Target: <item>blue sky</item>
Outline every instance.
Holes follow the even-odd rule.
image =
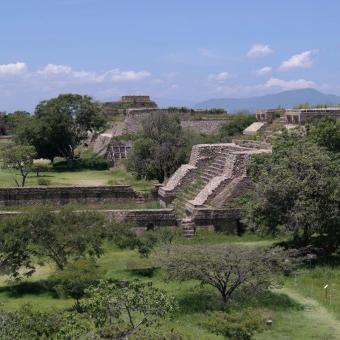
[[[173,0],[169,1],[151,0],[2,0],[0,11],[0,110],[32,109],[39,101],[66,92],[86,93],[99,100],[112,100],[123,94],[148,94],[161,103],[189,104],[216,97],[246,97],[278,92],[290,89],[312,87],[327,93],[340,94],[340,39],[339,34],[340,0],[287,0],[283,1],[265,0]]]

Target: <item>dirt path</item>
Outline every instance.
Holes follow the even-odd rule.
[[[288,288],[284,288],[279,291],[284,293],[294,300],[298,302],[304,306],[304,310],[303,312],[305,317],[311,321],[311,323],[316,324],[329,330],[333,334],[338,334],[340,340],[340,321],[336,319],[336,317],[324,307],[315,300],[305,297],[293,290]]]

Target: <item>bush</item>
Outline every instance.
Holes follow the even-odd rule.
[[[200,326],[218,335],[221,335],[228,339],[237,340],[248,340],[252,339],[254,332],[260,330],[265,324],[265,317],[264,313],[258,310],[251,309],[247,309],[240,312],[234,312],[230,313],[222,312],[210,312],[205,315],[204,320],[200,322]]]
[[[77,301],[84,296],[84,290],[90,286],[95,284],[105,275],[105,270],[96,265],[94,259],[89,259],[84,258],[76,260],[76,261],[65,266],[64,270],[60,270],[48,278],[50,282],[57,294],[60,298],[69,297],[76,299]]]
[[[37,180],[37,184],[40,186],[49,186],[51,183],[52,182],[48,179],[44,178],[38,178]]]
[[[33,169],[36,173],[37,177],[40,175],[40,172],[46,172],[51,170],[52,168],[52,164],[50,160],[48,159],[36,159],[34,160],[33,161]]]

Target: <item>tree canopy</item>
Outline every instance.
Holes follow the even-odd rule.
[[[333,153],[311,141],[315,137],[321,144],[326,144],[323,139],[310,134],[306,137],[297,136],[289,134],[283,134],[279,140],[275,142],[272,155],[260,155],[254,158],[250,167],[250,174],[254,184],[254,189],[249,195],[244,211],[244,222],[253,229],[262,232],[275,234],[282,233],[291,237],[294,241],[305,245],[309,243],[314,235],[327,239],[323,246],[338,246],[340,241],[340,169],[339,158]],[[333,148],[333,143],[329,146]]]
[[[77,94],[61,94],[58,97],[43,101],[38,104],[32,117],[24,126],[17,130],[17,138],[20,142],[33,145],[36,149],[40,158],[45,158],[52,159],[57,156],[64,157],[69,160],[73,160],[76,147],[80,145],[87,137],[89,132],[97,130],[104,126],[104,118],[100,110],[100,106],[90,97]]]
[[[164,114],[157,112],[149,115],[142,123],[142,130],[139,136],[134,143],[132,150],[129,156],[128,168],[135,174],[137,178],[156,179],[162,182],[164,178],[168,178],[185,160],[186,156],[185,141],[179,118],[176,114]]]
[[[293,269],[294,265],[294,261],[290,253],[279,248],[268,248],[254,247],[230,245],[226,246],[215,245],[202,248],[201,246],[183,246],[172,249],[171,253],[164,255],[162,261],[171,279],[186,280],[199,280],[202,284],[206,284],[211,286],[218,290],[222,298],[225,303],[229,302],[234,293],[238,290],[243,289],[250,289],[253,293],[267,290],[269,287],[277,282],[281,274],[287,273]]]
[[[68,208],[61,209],[58,213],[47,208],[4,218],[0,222],[0,271],[15,277],[22,275],[30,275],[34,272],[36,264],[33,260],[35,258],[42,260],[46,259],[52,261],[62,271],[69,261],[68,260],[86,256],[99,256],[103,253],[102,245],[103,241],[106,236],[105,222],[101,214],[93,212],[75,212]]]

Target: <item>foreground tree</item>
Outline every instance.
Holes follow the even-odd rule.
[[[162,181],[167,178],[185,161],[186,155],[185,142],[178,115],[157,113],[152,113],[143,123],[141,134],[134,144],[132,151],[129,156],[128,168],[135,174],[137,178],[156,179]]]
[[[15,277],[19,277],[23,272],[25,267],[28,271],[23,275],[28,275],[32,274],[35,268],[34,258],[38,258],[42,260],[47,259],[55,263],[59,270],[63,270],[71,258],[72,259],[87,256],[100,256],[103,252],[102,244],[106,235],[105,222],[101,214],[93,212],[75,212],[68,209],[63,209],[58,212],[51,211],[45,208],[29,213],[25,213],[15,216],[2,219],[0,223],[0,270]]]
[[[101,281],[98,285],[90,287],[86,292],[88,296],[81,301],[81,309],[85,312],[94,320],[97,328],[108,337],[111,338],[123,339],[128,337],[135,333],[142,327],[149,327],[158,323],[158,321],[174,311],[174,300],[170,298],[161,290],[152,286],[151,282],[147,283],[143,283],[139,281],[128,282],[120,285],[106,281]]]
[[[280,248],[267,248],[230,245],[226,246],[210,246],[202,248],[195,246],[184,246],[173,249],[171,253],[164,256],[162,261],[169,275],[170,279],[185,280],[199,280],[202,284],[206,284],[211,286],[218,290],[224,303],[228,303],[235,292],[244,289],[249,289],[252,293],[261,292],[268,289],[279,281],[280,276],[291,271],[294,267],[294,261],[291,253],[285,251]]]
[[[324,240],[324,247],[334,247],[340,244],[340,164],[336,157],[323,148],[302,138],[286,137],[274,146],[272,155],[256,157],[251,164],[250,173],[254,183],[254,190],[249,196],[244,211],[244,221],[248,226],[257,231],[273,234],[284,233],[303,246],[311,242],[312,236],[321,236]]]
[[[2,159],[3,163],[2,165],[5,169],[9,169],[14,171],[13,178],[15,182],[18,187],[24,187],[25,185],[28,174],[32,171],[34,158],[36,157],[36,152],[34,147],[29,145],[18,145],[12,144],[14,145],[7,146],[2,153]],[[15,176],[18,171],[21,177],[20,183]]]
[[[100,110],[100,106],[89,96],[83,96],[76,94],[62,94],[55,98],[39,103],[35,110],[34,116],[27,125],[22,127],[17,133],[17,137],[20,142],[34,145],[40,158],[47,158],[52,160],[57,156],[68,158],[69,162],[73,161],[75,154],[75,150],[87,137],[89,132],[93,132],[103,127],[105,122]]]

